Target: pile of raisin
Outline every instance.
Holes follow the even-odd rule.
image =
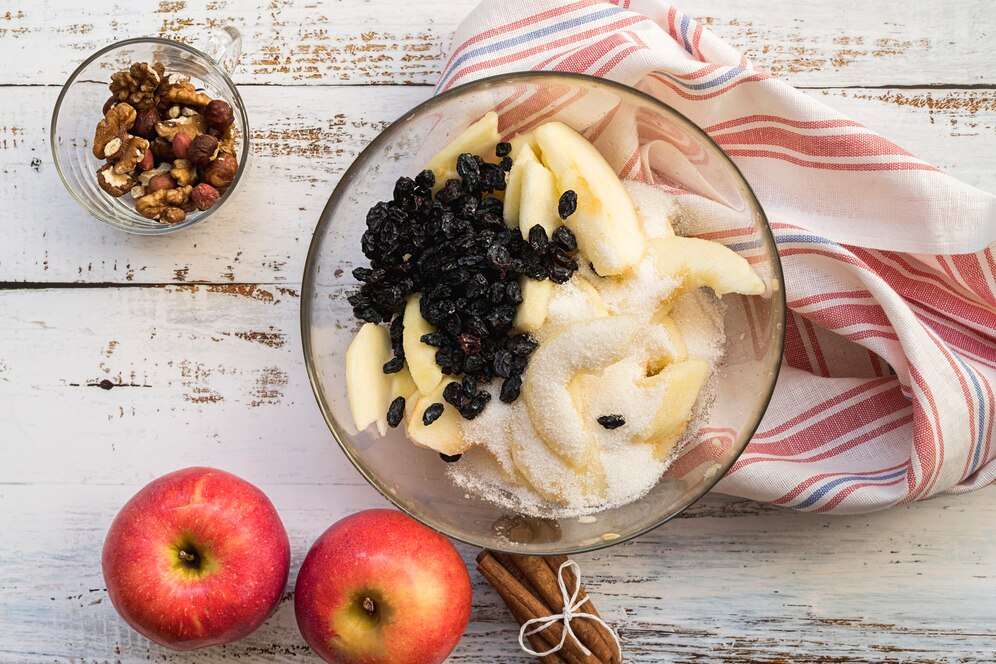
[[[526,334],[515,334],[511,325],[522,298],[519,277],[565,283],[578,270],[576,237],[568,228],[561,226],[550,237],[540,225],[533,226],[525,240],[518,229],[508,229],[503,220],[503,202],[493,194],[506,188],[506,175],[512,164],[509,143],[499,143],[495,153],[502,160],[494,165],[471,153],[460,154],[456,163],[457,178],[447,180],[433,197],[434,174],[427,169],[414,178],[398,178],[392,200],[379,202],[368,211],[361,247],[371,266],[354,268],[353,275],[362,285],[348,299],[357,318],[368,322],[389,324],[394,357],[383,367],[386,374],[400,371],[404,362],[402,317],[408,295],[421,292],[420,313],[437,331],[423,336],[421,341],[437,348],[436,361],[445,375],[463,375],[463,379],[447,386],[443,398],[469,420],[482,413],[492,395],[480,387],[496,377],[503,379],[499,398],[509,404],[518,397],[525,368],[538,343]],[[576,210],[576,195],[570,190],[560,199],[559,214],[564,219]],[[397,406],[392,419],[399,419]]]

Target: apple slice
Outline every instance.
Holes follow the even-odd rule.
[[[527,406],[532,426],[543,441],[571,466],[580,469],[591,467],[599,462],[594,435],[585,425],[582,416],[570,393],[569,385],[578,373],[594,373],[622,359],[629,351],[629,345],[640,327],[638,319],[628,316],[611,316],[574,323],[540,344],[530,360],[523,382],[522,395]]]
[[[659,273],[684,281],[683,289],[689,289],[708,285],[719,297],[729,293],[738,293],[746,295],[757,295],[765,292],[765,286],[746,260],[722,244],[698,238],[672,236],[652,239],[647,245]]]
[[[648,376],[659,374],[665,367],[676,362],[684,361],[688,356],[688,350],[678,326],[670,316],[658,314],[652,319],[652,324],[642,336],[642,358],[645,370]]]
[[[424,394],[428,394],[438,385],[442,378],[441,370],[434,359],[437,349],[421,341],[422,336],[436,331],[435,327],[429,324],[421,315],[419,305],[420,295],[416,294],[409,297],[405,309],[403,321],[404,328],[402,340],[406,361],[412,378],[419,391]]]
[[[633,203],[616,173],[593,145],[577,132],[561,122],[551,122],[534,129],[536,140],[541,149],[543,163],[555,174],[559,191],[574,190],[577,195],[578,204],[576,212],[564,222],[575,233],[582,254],[593,263],[596,272],[602,276],[622,274],[636,265],[644,255],[644,238]]]
[[[659,458],[665,458],[683,433],[699,395],[710,371],[709,364],[701,360],[690,359],[668,365],[658,374],[645,378],[638,383],[642,389],[660,391],[661,401],[659,408],[648,426],[635,435],[639,440],[652,442],[655,446],[655,455]]]
[[[518,306],[512,326],[522,331],[534,331],[541,327],[546,319],[550,300],[553,292],[553,282],[547,280],[539,281],[526,277],[520,277],[520,284],[523,300]]]
[[[525,163],[522,174],[521,191],[519,206],[519,227],[523,238],[528,239],[529,233],[533,226],[538,224],[544,228],[548,237],[552,237],[553,233],[562,223],[558,215],[558,203],[560,196],[555,178],[552,172],[536,160]]]
[[[346,352],[345,359],[347,394],[356,431],[363,431],[371,424],[377,422],[381,435],[386,434],[386,411],[390,402],[391,377],[383,373],[383,366],[392,356],[389,331],[385,328],[372,323],[365,323],[357,333]],[[385,420],[383,430],[380,425],[381,420]]]
[[[520,204],[523,175],[527,163],[538,163],[538,159],[534,152],[528,144],[523,144],[520,150],[512,152],[513,158],[513,165],[507,176],[504,197],[503,218],[507,227],[514,230],[519,227]]]
[[[442,396],[444,388],[454,380],[448,378],[430,392],[418,398],[406,428],[408,436],[413,443],[447,455],[459,454],[470,446],[462,437],[461,424],[461,417],[454,407],[446,402]],[[423,421],[423,415],[426,409],[434,403],[440,403],[444,405],[443,413],[427,427]]]
[[[399,372],[389,375],[391,382],[389,393],[389,399],[392,401],[399,396],[404,397],[406,401],[419,392],[406,363]]]
[[[442,187],[446,180],[457,177],[456,170],[456,161],[459,155],[463,153],[475,154],[487,159],[489,155],[493,155],[497,143],[500,139],[498,132],[498,117],[496,112],[492,111],[487,113],[481,118],[462,132],[434,156],[425,167],[435,174],[435,183],[433,193]]]
[[[535,139],[535,134],[533,130],[526,132],[517,134],[508,140],[511,146],[510,154],[514,161],[518,159],[517,155],[527,146],[534,157],[538,157],[540,151]]]

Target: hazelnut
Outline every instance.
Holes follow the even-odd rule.
[[[161,190],[168,190],[176,187],[176,183],[172,177],[168,174],[158,174],[150,179],[146,188],[146,194],[151,194]]]
[[[102,114],[106,116],[109,111],[116,105],[117,101],[116,97],[112,95],[104,104],[102,110]]]
[[[187,159],[188,155],[188,149],[192,142],[192,138],[184,132],[178,132],[174,137],[172,141],[172,151],[176,158],[181,159]]]
[[[213,206],[220,199],[220,194],[216,188],[206,183],[200,183],[192,190],[191,197],[192,202],[196,205],[197,209],[203,211]]]
[[[238,169],[237,161],[233,155],[222,153],[213,161],[204,168],[202,174],[203,180],[207,183],[218,189],[224,188],[230,185],[236,174]]]
[[[212,128],[221,131],[233,124],[234,120],[234,116],[232,108],[228,103],[222,100],[216,99],[208,103],[204,111],[204,118],[207,125]]]
[[[171,142],[161,137],[154,139],[150,146],[150,147],[155,157],[161,161],[172,162],[175,158],[172,149]]]
[[[146,149],[142,158],[138,163],[137,167],[142,171],[148,170],[154,168],[155,165],[154,160],[154,156],[150,149]]]
[[[154,107],[150,107],[138,113],[135,123],[131,131],[136,135],[151,140],[157,137],[155,125],[161,121],[160,113]]]
[[[216,157],[218,152],[219,142],[215,137],[207,134],[203,134],[194,138],[187,150],[187,159],[196,165],[201,166],[206,166]]]

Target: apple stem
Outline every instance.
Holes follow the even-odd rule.
[[[184,550],[179,550],[178,556],[181,560],[189,562],[196,560],[196,555],[190,553]]]
[[[364,609],[370,616],[374,615],[376,608],[374,601],[369,597],[365,597],[362,603]]]

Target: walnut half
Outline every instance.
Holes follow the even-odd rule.
[[[105,116],[98,124],[96,128],[92,149],[94,156],[100,159],[106,158],[105,149],[109,143],[131,129],[135,121],[137,114],[134,108],[127,103],[120,103],[109,110]]]
[[[188,205],[192,188],[191,186],[185,186],[172,189],[165,189],[143,196],[136,201],[136,210],[143,216],[150,219],[157,219],[166,223],[175,224],[185,220],[186,214],[183,208]]]
[[[128,173],[122,174],[115,173],[112,164],[108,163],[98,169],[96,175],[97,181],[102,190],[115,197],[120,197],[129,192],[136,182]]]

